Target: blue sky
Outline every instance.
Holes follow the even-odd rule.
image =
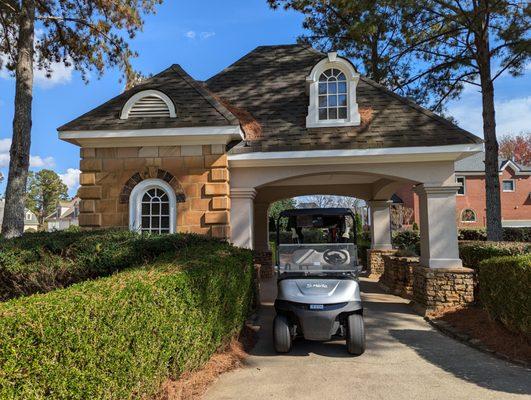
[[[173,63],[178,63],[195,78],[201,80],[208,78],[259,45],[294,43],[298,35],[302,33],[302,16],[296,12],[274,11],[269,9],[265,0],[187,1],[176,1],[166,0],[156,15],[147,17],[144,31],[138,35],[132,43],[132,47],[139,52],[139,56],[134,62],[135,67],[146,73],[157,73]],[[44,167],[52,168],[62,176],[73,194],[77,186],[79,150],[76,146],[58,140],[56,128],[116,95],[123,90],[118,71],[110,70],[100,79],[93,78],[87,86],[83,83],[77,73],[58,65],[51,81],[37,71],[33,106],[32,157],[32,169],[37,170]],[[515,79],[508,76],[501,77],[496,85],[497,117],[500,134],[521,132],[530,126],[531,104],[531,70],[527,69],[525,77]],[[0,169],[6,177],[13,112],[14,80],[0,70]],[[481,103],[476,88],[470,87],[465,90],[461,100],[449,103],[448,113],[456,117],[462,127],[481,136]],[[5,191],[5,180],[0,186],[0,194]]]

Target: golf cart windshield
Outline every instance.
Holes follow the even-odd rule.
[[[350,209],[342,208],[321,209],[302,209],[286,210],[280,213],[277,223],[277,264],[281,273],[301,273],[356,272],[358,268],[355,221],[354,214]]]

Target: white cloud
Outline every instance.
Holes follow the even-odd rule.
[[[37,156],[30,155],[30,167],[35,168],[51,168],[55,166],[55,161],[53,157],[48,157],[42,158],[42,157],[37,155]]]
[[[81,172],[79,169],[72,168],[68,168],[66,172],[63,174],[59,174],[59,176],[63,182],[68,188],[70,193],[71,192],[76,192],[79,186],[79,176]]]
[[[199,37],[201,40],[205,40],[215,36],[216,33],[213,31],[205,31],[199,32],[199,33],[193,30],[192,30],[185,32],[184,36],[189,39],[194,40]]]
[[[514,98],[505,100],[495,101],[496,119],[496,130],[499,136],[507,134],[516,134],[531,130],[530,118],[531,112],[531,95],[526,97]],[[448,108],[448,113],[457,119],[461,127],[481,137],[483,136],[483,127],[481,97],[479,93],[471,91],[461,99],[455,102]]]
[[[70,83],[72,79],[73,67],[71,66],[66,66],[62,63],[53,62],[51,65],[51,77],[46,77],[46,71],[37,69],[34,69],[34,82],[36,86],[45,89],[51,88],[58,85],[62,85]],[[0,78],[7,79],[13,79],[13,74],[5,69],[0,69]],[[5,55],[0,54],[0,58],[4,60],[7,59]]]
[[[36,155],[30,155],[30,167],[35,168],[51,168],[55,166],[55,161],[53,157],[43,157]],[[5,138],[0,140],[0,167],[8,167],[10,158],[9,152],[11,144],[11,139]]]
[[[202,40],[203,39],[207,39],[215,35],[215,32],[211,31],[212,32],[201,32],[200,36]]]

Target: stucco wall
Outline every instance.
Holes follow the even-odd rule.
[[[80,180],[81,185],[78,194],[81,199],[79,221],[80,226],[86,228],[116,227],[125,228],[129,227],[129,205],[127,199],[136,178],[130,181],[135,174],[143,179],[156,178],[160,171],[165,171],[172,176],[171,184],[176,190],[178,196],[185,199],[177,204],[177,232],[188,232],[210,235],[227,239],[230,235],[230,226],[229,176],[227,156],[222,145],[191,145],[186,146],[119,147],[115,148],[82,148],[80,166],[81,171]]]

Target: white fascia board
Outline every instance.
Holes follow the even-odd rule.
[[[182,141],[188,144],[196,142],[206,142],[218,137],[215,142],[222,142],[226,143],[235,139],[243,139],[243,133],[239,125],[231,125],[227,126],[218,126],[172,128],[148,129],[120,130],[97,130],[75,131],[59,131],[59,139],[80,145],[85,142],[96,142],[109,141],[132,140],[159,139],[167,141]]]
[[[228,155],[231,167],[276,166],[334,164],[357,163],[383,163],[441,161],[454,161],[479,152],[483,152],[483,144],[469,144],[465,145],[429,146],[408,147],[361,149],[329,150],[294,151],[272,152],[258,152]]]

